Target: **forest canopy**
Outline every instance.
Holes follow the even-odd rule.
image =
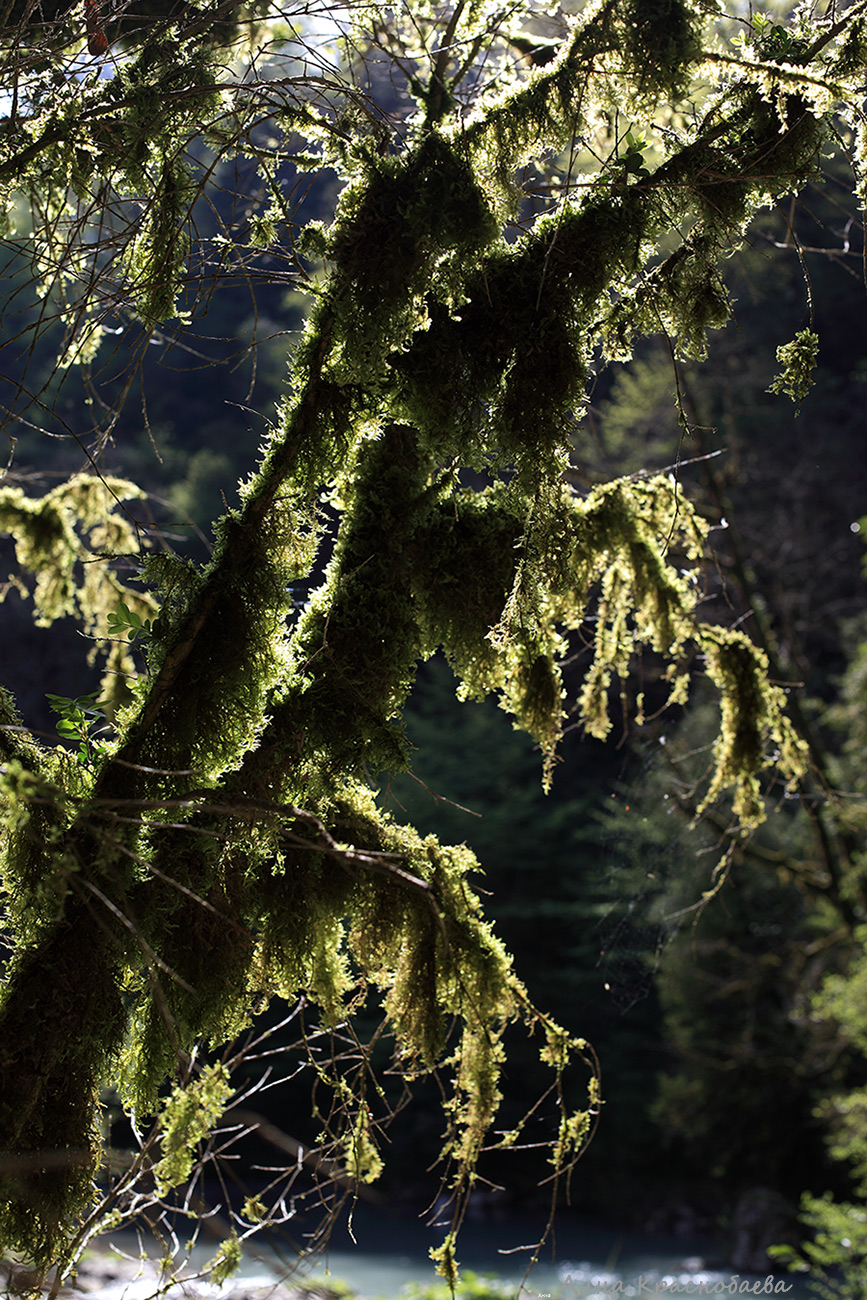
[[[713,685],[720,715],[700,809],[724,799],[719,865],[762,822],[767,788],[796,787],[810,756],[760,644],[700,608],[710,526],[685,495],[678,469],[589,481],[587,397],[603,368],[660,334],[671,352],[671,398],[687,449],[693,432],[678,380],[680,362],[705,355],[708,332],[726,326],[732,307],[721,270],[757,213],[798,193],[832,150],[848,159],[850,192],[863,204],[867,146],[861,102],[867,41],[865,2],[765,15],[669,0],[510,7],[487,3],[328,6],[245,4],[74,6],[44,2],[12,8],[0,51],[5,92],[0,150],[9,285],[3,312],[14,345],[3,387],[9,457],[0,493],[0,526],[14,540],[15,581],[42,627],[75,617],[103,674],[98,693],[54,695],[59,741],[43,736],[4,691],[0,735],[4,968],[0,1017],[0,1242],[44,1267],[70,1268],[95,1230],[139,1210],[142,1179],[164,1197],[191,1176],[185,1153],[217,1124],[232,1095],[229,1047],[269,1002],[284,1000],[305,1022],[297,1046],[328,1095],[313,1172],[337,1190],[375,1180],[382,1166],[383,1091],[352,1017],[374,1005],[406,1085],[438,1071],[444,1112],[443,1169],[459,1226],[483,1148],[519,1146],[523,1128],[496,1132],[507,1029],[522,1021],[551,1075],[549,1172],[557,1189],[594,1130],[600,1105],[594,1051],[533,1005],[480,901],[473,854],[397,823],[374,797],[383,777],[413,767],[401,716],[421,663],[444,655],[463,700],[493,696],[540,748],[540,780],[550,786],[566,726],[607,737],[636,652],[665,662],[653,695],[634,711],[686,703],[693,673]],[[265,412],[260,462],[215,523],[211,556],[192,559],[147,507],[143,485],[119,473],[121,434],[131,420],[148,426],[147,356],[151,347],[193,348],[221,284],[277,285],[294,339],[281,400]],[[779,342],[774,391],[804,400],[820,348],[805,278],[805,328]],[[105,1168],[100,1124],[108,1086],[138,1126],[153,1122],[142,1151],[120,1175]],[[43,441],[63,435],[79,454],[59,483],[48,484]],[[570,1111],[561,1079],[571,1061],[586,1072],[586,1106]],[[50,376],[27,369],[27,352],[48,335],[57,348]],[[579,688],[568,696],[562,665],[581,646],[586,660]],[[453,1234],[437,1255],[446,1278],[456,1276]],[[227,411],[227,442],[250,414]],[[340,192],[329,213],[321,188]],[[257,1219],[248,1203],[238,1233]]]

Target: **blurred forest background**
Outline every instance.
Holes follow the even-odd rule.
[[[733,858],[725,881],[712,877],[726,823],[692,817],[717,726],[710,704],[656,716],[657,667],[649,657],[626,690],[643,701],[644,725],[624,721],[617,742],[604,745],[570,732],[548,797],[542,793],[539,755],[492,702],[457,706],[449,668],[434,660],[411,705],[409,732],[423,756],[413,778],[380,774],[381,799],[420,829],[473,848],[484,865],[490,911],[534,999],[600,1054],[605,1105],[599,1132],[571,1182],[572,1205],[644,1228],[698,1231],[726,1221],[745,1192],[767,1186],[792,1201],[829,1192],[853,1205],[867,1169],[861,1119],[867,1112],[867,963],[864,956],[867,806],[867,603],[863,571],[867,490],[867,307],[863,279],[863,228],[838,179],[841,159],[825,159],[827,174],[811,189],[759,221],[724,272],[735,306],[735,325],[712,336],[709,360],[674,367],[665,339],[646,345],[633,363],[601,373],[577,439],[574,474],[579,485],[671,467],[714,525],[713,558],[706,567],[706,617],[746,627],[769,655],[774,679],[785,684],[813,758],[812,793],[781,801],[768,822]],[[6,480],[39,492],[78,468],[97,467],[138,481],[150,494],[147,508],[173,550],[199,559],[208,552],[210,523],[253,467],[264,425],[283,392],[286,360],[302,322],[300,300],[275,253],[262,254],[251,276],[198,278],[193,324],[149,333],[123,318],[90,365],[55,369],[61,326],[49,301],[34,298],[26,229],[3,243],[1,394],[9,452]],[[19,588],[7,585],[0,626],[5,681],[15,690],[27,724],[54,735],[46,691],[73,697],[96,688],[77,630],[34,628]],[[387,1163],[385,1192],[422,1206],[435,1190],[419,1173],[439,1149],[439,1120],[427,1114],[421,1089]],[[812,323],[823,340],[815,386],[800,406],[766,391],[777,342]],[[253,219],[237,207],[238,177],[220,174],[197,215],[201,233]],[[89,449],[84,435],[92,402],[114,405],[138,352],[141,370],[104,445]],[[538,1172],[528,1155],[523,1172],[510,1162],[508,1193],[490,1195],[491,1207],[530,1207],[539,1199]],[[540,1090],[533,1059],[517,1044],[509,1066],[510,1106],[523,1109]],[[308,191],[298,219],[328,219],[337,195],[327,174]],[[295,1134],[305,1121],[285,1113],[285,1098],[270,1118]],[[685,435],[672,402],[676,384],[693,433]],[[0,577],[15,568],[11,541],[3,539]],[[582,672],[582,645],[575,642],[570,698]],[[807,267],[813,304],[804,302],[803,267]],[[286,192],[300,181],[286,167]]]

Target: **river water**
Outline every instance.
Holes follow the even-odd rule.
[[[783,1295],[795,1300],[815,1296],[805,1279],[786,1275],[736,1273],[720,1260],[718,1244],[707,1238],[676,1238],[570,1225],[560,1228],[529,1275],[526,1270],[532,1251],[523,1249],[538,1239],[542,1222],[506,1221],[500,1223],[466,1224],[458,1240],[458,1256],[462,1270],[496,1278],[502,1285],[504,1300],[604,1300],[612,1296],[660,1297],[669,1296]],[[427,1250],[439,1240],[437,1234],[418,1219],[372,1215],[361,1210],[353,1219],[354,1243],[344,1224],[334,1230],[328,1254],[291,1276],[293,1257],[289,1248],[262,1244],[246,1256],[240,1273],[221,1292],[209,1291],[214,1300],[228,1300],[240,1282],[247,1292],[285,1279],[347,1284],[362,1300],[400,1300],[408,1283],[431,1284],[438,1280]],[[136,1282],[104,1287],[92,1300],[148,1300],[154,1291],[142,1277]],[[214,1254],[214,1248],[198,1247],[192,1259],[193,1271]]]
[[[540,1224],[490,1224],[467,1224],[459,1237],[457,1252],[462,1269],[496,1277],[503,1284],[505,1296],[531,1300],[598,1300],[625,1295],[656,1297],[681,1295],[776,1294],[795,1300],[814,1295],[802,1278],[735,1273],[714,1257],[720,1253],[709,1238],[678,1239],[600,1229],[562,1227],[528,1275],[527,1267],[532,1251],[518,1249],[538,1240]],[[325,1262],[330,1276],[344,1281],[366,1300],[398,1300],[407,1282],[432,1283],[437,1277],[427,1253],[431,1240],[430,1230],[410,1220],[393,1221],[388,1240],[377,1240],[383,1226],[356,1225],[356,1247],[336,1241]],[[310,1271],[321,1278],[327,1276],[323,1262]]]

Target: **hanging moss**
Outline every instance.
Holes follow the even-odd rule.
[[[412,576],[413,594],[418,611],[421,650],[427,656],[442,646],[462,677],[477,659],[484,659],[490,668],[495,654],[486,639],[489,631],[499,622],[513,578],[522,526],[511,495],[503,488],[491,488],[481,493],[464,491],[446,495],[418,531]]]
[[[48,627],[63,617],[74,616],[91,642],[90,664],[103,657],[102,696],[109,708],[118,706],[129,697],[128,682],[134,679],[137,672],[127,643],[111,635],[110,621],[122,601],[142,620],[151,619],[158,608],[152,596],[122,582],[111,562],[119,555],[137,550],[139,542],[135,528],[123,504],[145,495],[135,484],[109,476],[101,477],[77,474],[39,498],[27,497],[20,488],[0,487],[0,530],[14,536],[16,558],[23,572],[36,578],[31,592],[20,579],[14,583],[21,593],[32,598],[36,626]]]
[[[785,769],[794,774],[805,769],[807,756],[806,747],[784,715],[785,697],[781,689],[768,682],[766,656],[745,638],[726,629],[708,628],[702,638],[707,660],[708,674],[720,691],[721,715],[720,733],[714,747],[714,771],[708,791],[699,811],[707,807],[727,788],[733,790],[733,809],[740,825],[748,829],[757,826],[765,816],[759,775],[765,765],[769,737],[773,736]]]
[[[654,282],[654,304],[662,322],[677,339],[679,351],[684,357],[703,358],[706,353],[708,328],[722,328],[729,316],[730,306],[727,290],[713,259],[713,246],[706,240],[699,240],[679,250],[665,262]]]
[[[2,764],[0,779],[0,816],[2,820],[2,868],[3,902],[10,924],[9,940],[26,946],[42,925],[55,919],[66,893],[72,864],[67,862],[62,851],[62,837],[68,821],[68,814],[62,803],[62,794],[53,780],[60,766],[56,757],[28,736],[8,692],[0,689],[0,752]],[[46,861],[46,847],[57,850]]]
[[[560,1075],[586,1048],[534,1010],[473,889],[474,856],[395,825],[374,801],[376,773],[412,766],[400,717],[421,660],[443,649],[465,697],[491,693],[539,743],[548,782],[565,718],[560,664],[577,629],[589,640],[587,673],[571,719],[601,738],[611,729],[610,695],[643,645],[667,658],[671,700],[685,702],[687,661],[698,651],[721,698],[721,722],[708,798],[731,791],[742,834],[762,817],[762,776],[770,764],[794,781],[805,759],[761,655],[743,634],[703,625],[690,567],[701,563],[707,529],[668,477],[602,484],[580,497],[563,483],[589,376],[599,354],[626,356],[635,339],[664,327],[682,354],[698,356],[730,310],[718,269],[756,210],[806,179],[829,127],[830,69],[860,103],[860,18],[795,51],[801,64],[732,58],[686,129],[671,112],[709,38],[709,14],[676,0],[601,0],[587,7],[544,68],[523,68],[492,6],[459,6],[448,39],[427,10],[417,12],[394,64],[423,110],[417,118],[363,112],[358,88],[323,78],[306,100],[299,79],[266,79],[255,97],[255,58],[235,85],[193,31],[146,45],[108,78],[31,79],[32,118],[0,141],[0,184],[32,196],[39,219],[34,258],[69,322],[63,356],[82,364],[98,345],[99,313],[132,306],[149,323],[171,314],[186,279],[193,196],[200,183],[189,144],[206,134],[217,153],[260,151],[265,120],[282,163],[287,129],[346,183],[330,228],[309,231],[301,251],[322,261],[313,307],[259,468],[241,488],[241,506],[219,523],[213,559],[200,570],[161,554],[143,564],[153,596],[126,591],[107,557],[137,550],[138,538],[95,479],[82,476],[36,500],[0,487],[0,527],[12,532],[42,621],[75,615],[122,676],[135,670],[107,632],[120,601],[151,624],[147,677],[116,717],[118,736],[97,760],[79,763],[18,733],[9,701],[1,699],[4,919],[15,945],[0,1004],[0,1147],[9,1157],[0,1210],[0,1241],[44,1263],[72,1264],[97,1165],[96,1094],[104,1078],[119,1079],[128,1103],[153,1113],[169,1080],[158,1181],[165,1190],[189,1174],[189,1152],[228,1100],[228,1080],[188,1069],[198,1047],[218,1048],[271,996],[308,999],[331,1030],[375,991],[394,1037],[396,1067],[407,1079],[446,1066],[444,1152],[462,1207],[502,1096],[505,1028],[517,1019],[541,1030],[541,1055],[560,1098]],[[381,1158],[360,1085],[316,1062],[344,1114],[332,1125],[337,1159],[355,1178],[374,1178]],[[587,1141],[600,1096],[592,1083],[584,1112],[560,1115],[551,1150],[556,1177]],[[339,523],[325,579],[299,616],[290,588],[315,564],[326,498]],[[548,212],[531,222],[523,212],[519,170],[531,159],[555,178]],[[134,198],[114,262],[69,197],[110,225]],[[77,317],[63,295],[87,283],[89,302]],[[449,1236],[439,1262],[454,1280],[454,1239]],[[257,223],[271,238],[277,203]],[[75,1154],[69,1165],[46,1159],[47,1149]],[[107,479],[109,497],[135,491]]]
[[[135,1004],[121,1071],[125,1099],[138,1114],[154,1113],[162,1081],[173,1076],[198,1041],[220,1044],[239,1034],[249,1024],[248,977],[256,942],[244,922],[243,877],[200,821],[184,829],[153,824],[149,876],[128,894],[129,913],[137,918],[146,972],[134,981]],[[159,966],[149,954],[159,954]]]
[[[811,329],[799,332],[791,342],[777,348],[777,359],[783,366],[782,374],[773,379],[768,391],[774,393],[788,393],[795,402],[801,403],[813,385],[813,373],[817,364],[819,341],[818,337]]]
[[[425,291],[437,262],[448,252],[464,262],[498,236],[498,228],[459,145],[431,132],[408,156],[379,158],[369,164],[342,196],[324,253],[335,264],[330,301],[336,314],[338,343],[333,369],[342,384],[355,379],[370,382],[382,363],[385,349],[395,344],[415,315],[413,294]]]
[[[0,1069],[4,1082],[0,1103],[0,1149],[11,1155],[0,1177],[0,1231],[7,1249],[24,1251],[39,1265],[51,1264],[77,1219],[90,1203],[93,1178],[100,1156],[100,1136],[96,1120],[96,1081],[108,1070],[123,1037],[125,1020],[118,980],[122,951],[106,923],[99,924],[79,897],[37,947],[19,953],[6,977],[16,996],[6,998],[0,1012]]]
[[[618,19],[622,27],[622,48],[628,78],[636,83],[642,93],[652,90],[654,94],[676,97],[683,92],[688,78],[689,64],[700,54],[700,23],[696,8],[679,0],[627,0],[618,10]]]
[[[586,360],[582,338],[576,324],[574,298],[554,266],[548,282],[543,277],[544,249],[535,243],[532,250],[493,249],[478,272],[467,277],[463,300],[453,312],[433,305],[424,328],[417,331],[406,349],[390,358],[401,384],[402,410],[425,433],[441,458],[466,452],[476,441],[497,453],[503,462],[547,457],[563,437],[565,411],[579,398],[586,375]]]
[[[453,250],[466,259],[496,239],[500,230],[481,193],[473,171],[459,145],[432,131],[408,155],[384,157],[369,164],[343,195],[323,251],[335,263],[337,294],[346,285],[356,308],[370,314],[392,305],[420,280],[420,274],[429,269],[431,259]]]
[[[122,272],[130,278],[138,312],[146,325],[155,325],[175,315],[178,284],[182,277],[192,241],[186,227],[191,201],[192,185],[188,166],[175,155],[161,159],[159,177],[156,183],[154,203],[146,223],[124,252]]]

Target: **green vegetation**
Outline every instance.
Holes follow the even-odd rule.
[[[718,709],[697,816],[724,809],[706,902],[765,820],[767,792],[796,794],[814,761],[809,737],[787,705],[771,644],[701,610],[710,525],[672,473],[594,475],[584,421],[591,377],[661,331],[676,364],[706,356],[708,331],[725,325],[732,305],[720,270],[759,211],[815,176],[821,153],[842,138],[856,169],[849,186],[863,199],[865,138],[859,106],[866,41],[862,3],[825,17],[803,9],[785,30],[762,19],[740,26],[681,0],[609,0],[544,16],[461,0],[445,8],[418,2],[404,20],[374,4],[352,8],[332,63],[311,52],[316,24],[265,8],[157,16],[140,40],[121,24],[110,64],[93,63],[93,32],[54,18],[3,43],[0,58],[14,91],[0,148],[8,241],[28,260],[46,311],[27,303],[32,334],[58,324],[56,367],[37,390],[19,380],[13,407],[30,425],[60,421],[69,392],[83,399],[62,428],[89,455],[89,469],[47,490],[35,480],[0,484],[0,513],[40,626],[77,618],[104,673],[97,694],[54,692],[61,744],[34,735],[4,693],[0,734],[6,963],[0,1010],[0,1242],[64,1276],[99,1226],[139,1213],[143,1183],[158,1201],[193,1177],[232,1092],[233,1044],[271,1001],[299,1007],[298,1052],[311,1072],[318,1137],[270,1189],[278,1206],[302,1169],[333,1194],[376,1181],[391,1115],[374,1057],[384,1036],[403,1085],[436,1076],[445,1131],[439,1154],[454,1219],[434,1258],[449,1287],[457,1285],[456,1237],[485,1152],[518,1148],[541,1114],[534,1103],[500,1132],[506,1050],[518,1025],[531,1035],[544,1076],[548,1167],[555,1196],[593,1133],[600,1113],[598,1063],[581,1027],[562,1026],[530,996],[481,903],[475,855],[394,818],[379,788],[414,764],[403,718],[421,664],[438,654],[450,665],[462,701],[491,696],[539,748],[542,785],[551,787],[566,725],[603,741],[612,730],[617,693],[642,649],[664,664],[635,702],[636,721],[687,702],[696,663]],[[268,417],[260,459],[216,524],[210,559],[185,558],[144,514],[142,487],[108,471],[123,407],[152,340],[182,350],[187,328],[201,330],[212,278],[277,281],[294,296],[274,307],[296,326],[301,293],[307,322],[291,353],[287,391]],[[96,1187],[103,1160],[99,1088],[111,1083],[134,1122],[154,1121],[129,1167]],[[818,358],[812,323],[776,343],[783,374],[763,381],[804,403]],[[233,459],[195,443],[187,481],[172,496],[192,513],[198,483],[216,483]],[[327,223],[303,208],[305,186],[329,169],[343,188]],[[225,1277],[255,1225],[239,1215],[213,1269]],[[215,197],[246,166],[254,178],[226,221]],[[545,61],[515,57],[529,35],[551,38],[558,53]],[[674,417],[688,435],[699,427],[677,382]],[[582,644],[586,659],[573,695],[563,665]],[[373,1004],[383,1019],[365,1044],[357,1030]],[[134,357],[106,361],[118,328]],[[98,708],[113,732],[93,731]]]
[[[493,1278],[465,1270],[456,1289],[452,1290],[444,1283],[436,1283],[429,1285],[411,1284],[404,1288],[405,1300],[450,1300],[451,1295],[462,1300],[506,1300],[514,1293],[514,1289]]]

